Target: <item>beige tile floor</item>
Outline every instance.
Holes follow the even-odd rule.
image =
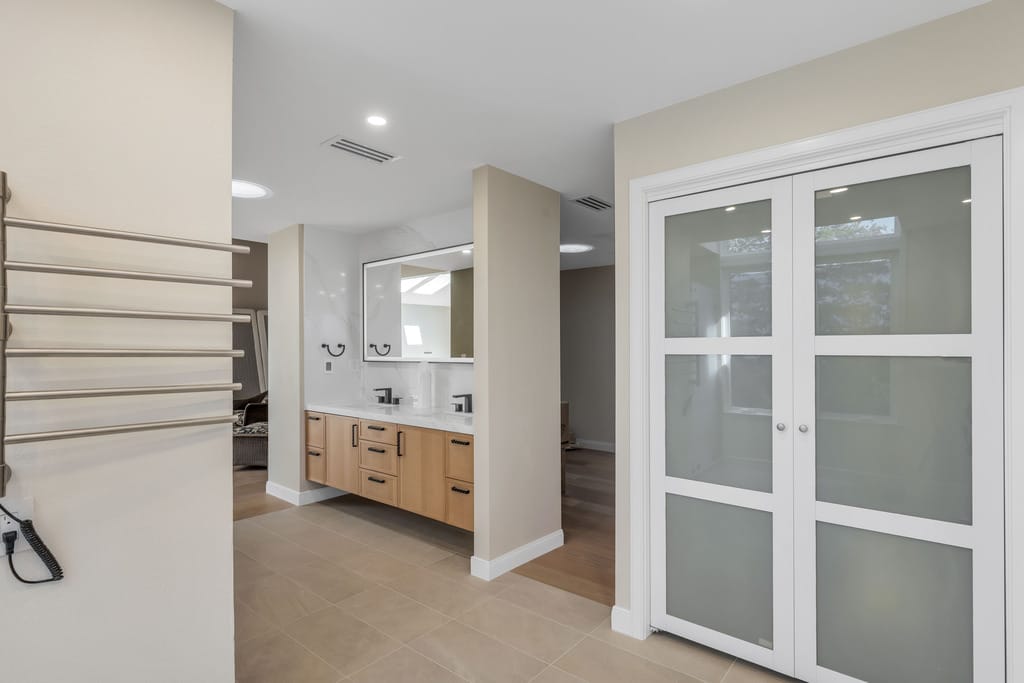
[[[426,535],[412,522],[406,534],[401,524],[377,525],[345,502],[329,502],[275,512],[235,522],[236,677],[243,683],[396,683],[473,682],[602,683],[673,681],[689,683],[765,683],[788,680],[703,647],[661,633],[639,642],[610,631],[609,607],[516,574],[508,574],[490,583],[469,576],[469,558],[451,550],[458,545]]]

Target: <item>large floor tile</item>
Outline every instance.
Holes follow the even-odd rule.
[[[568,592],[531,580],[527,580],[513,585],[500,594],[502,598],[519,606],[530,610],[570,627],[586,632],[593,629],[609,616],[610,611],[607,606]]]
[[[390,555],[367,548],[368,549],[357,551],[338,560],[339,564],[350,570],[371,581],[379,583],[385,583],[393,580],[416,569],[415,565],[410,564]]]
[[[614,647],[593,638],[588,637],[555,663],[556,667],[592,683],[621,683],[627,681],[631,683],[705,683],[698,679],[672,670],[655,663]]]
[[[457,622],[451,622],[411,642],[410,647],[449,670],[470,681],[485,683],[515,683],[530,680],[545,668],[545,664],[507,645]]]
[[[317,559],[309,564],[284,571],[283,575],[330,602],[336,603],[371,587],[373,583],[351,571],[329,561],[325,559]]]
[[[346,675],[356,672],[401,647],[401,643],[336,607],[331,607],[294,622],[285,627],[285,631],[297,641]]]
[[[470,572],[470,558],[453,554],[437,562],[425,566],[425,568],[447,579],[468,587],[482,591],[492,595],[502,592],[516,582],[526,580],[516,574],[508,573],[503,575],[492,581],[488,581],[472,576]]]
[[[238,644],[259,636],[266,635],[277,630],[276,626],[268,620],[244,604],[236,600],[234,608],[235,643]]]
[[[235,548],[257,562],[277,572],[309,563],[318,558],[318,556],[290,542],[284,537],[271,532],[262,527],[254,526],[240,530],[236,524],[234,544]],[[259,518],[253,518],[244,522],[250,522]]]
[[[243,585],[268,577],[274,574],[272,570],[257,562],[240,551],[234,550],[234,584],[236,588]]]
[[[342,677],[341,673],[282,633],[274,633],[252,639],[236,647],[236,683],[337,683]]]
[[[375,543],[373,547],[379,551],[387,553],[407,562],[420,566],[429,565],[444,559],[453,553],[426,542],[409,536],[399,535],[395,537],[391,537]]]
[[[282,625],[295,621],[330,605],[327,601],[283,576],[276,575],[246,585],[236,590],[236,598],[255,612],[272,623]]]
[[[512,646],[536,658],[551,663],[564,654],[584,637],[583,633],[553,621],[501,599],[497,597],[487,601],[468,611],[459,617],[459,621],[496,639]]]
[[[737,660],[722,680],[721,683],[797,683],[796,679],[791,678],[768,670],[743,661]]]
[[[654,633],[644,640],[639,640],[611,631],[610,620],[607,620],[589,635],[602,641],[680,672],[685,673],[705,681],[719,682],[732,665],[733,657],[666,633]]]
[[[401,641],[407,642],[450,621],[449,617],[389,588],[382,586],[377,586],[338,603],[339,607],[356,617],[372,625],[388,635]]]
[[[464,680],[412,650],[405,647],[351,676],[349,680],[355,683],[459,683]]]
[[[486,600],[490,596],[485,592],[450,581],[427,569],[418,569],[401,576],[386,585],[419,602],[450,616],[456,617]]]
[[[588,683],[580,678],[566,672],[554,666],[549,666],[530,683]]]

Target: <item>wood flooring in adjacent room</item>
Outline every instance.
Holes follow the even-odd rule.
[[[288,503],[266,493],[266,484],[268,480],[268,472],[266,468],[240,466],[233,469],[233,520],[236,521],[285,509],[293,506]]]

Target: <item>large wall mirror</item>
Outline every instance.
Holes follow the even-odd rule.
[[[468,244],[422,253],[363,264],[364,361],[402,361],[473,362],[473,245]]]

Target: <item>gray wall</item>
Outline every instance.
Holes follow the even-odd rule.
[[[232,270],[233,278],[251,280],[254,285],[250,288],[234,288],[232,296],[233,308],[246,308],[258,310],[266,310],[268,299],[267,280],[268,264],[267,243],[234,239],[233,243],[250,247],[250,254],[232,254]]]
[[[561,375],[562,399],[570,402],[570,426],[581,446],[614,451],[615,429],[615,385],[614,266],[597,267],[561,271]]]

